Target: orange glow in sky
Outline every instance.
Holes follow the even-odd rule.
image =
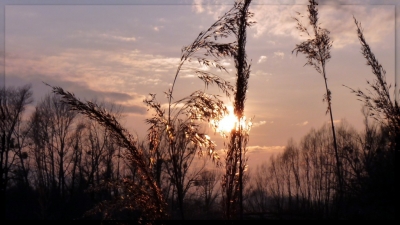
[[[217,125],[217,129],[216,131],[223,134],[226,134],[232,131],[235,127],[235,125],[237,130],[238,126],[238,118],[234,115],[234,111],[232,106],[227,106],[228,112],[228,114],[224,116],[219,122],[211,121],[212,124]],[[241,120],[240,125],[243,128],[247,127],[246,126],[246,117],[245,117]],[[247,125],[251,126],[251,122],[250,121]]]

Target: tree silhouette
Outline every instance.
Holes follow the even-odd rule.
[[[0,218],[5,219],[6,203],[6,191],[10,180],[10,176],[16,164],[18,158],[22,161],[27,158],[27,153],[21,152],[18,145],[21,133],[20,127],[22,119],[22,115],[26,109],[26,106],[32,102],[32,93],[30,85],[26,85],[19,88],[14,88],[12,87],[8,88],[2,87],[0,90],[0,135],[1,139],[0,154],[0,161],[1,165],[0,170],[0,200],[1,204],[0,211]]]

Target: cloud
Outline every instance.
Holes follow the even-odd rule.
[[[266,61],[268,57],[263,55],[261,56],[260,57],[258,61],[258,63],[261,63]]]
[[[267,121],[259,121],[261,122],[256,122],[252,124],[252,126],[253,128],[261,126],[267,123],[265,122]]]
[[[374,43],[379,42],[395,31],[395,5],[372,5],[362,4],[358,5],[322,4],[318,6],[319,14],[319,21],[322,27],[328,29],[333,42],[333,48],[342,48],[348,45],[358,44],[358,40],[353,19],[353,15],[362,22],[364,28],[364,33],[369,43]],[[258,22],[252,28],[253,37],[257,38],[264,37],[264,35],[269,35],[294,38],[298,40],[307,40],[307,36],[300,36],[300,32],[296,28],[296,22],[292,17],[297,17],[296,12],[304,14],[301,20],[303,24],[308,25],[306,10],[306,4],[298,5],[265,5],[267,4],[251,8],[251,10],[254,14],[253,20]]]
[[[75,31],[71,34],[68,35],[68,38],[82,39],[83,38],[90,40],[94,40],[95,39],[100,40],[98,39],[105,40],[121,41],[124,42],[134,42],[137,40],[136,37],[132,36],[126,36],[118,35],[110,33],[99,33],[95,31],[90,31],[78,30],[76,31]]]
[[[183,74],[185,75],[180,75],[180,78],[196,78],[197,76],[193,74]]]
[[[392,6],[386,5],[359,5],[355,6],[339,5],[340,6],[331,7],[327,6],[321,8],[319,15],[325,15],[320,17],[320,21],[322,26],[330,31],[333,42],[333,48],[342,48],[352,44],[359,44],[359,43],[355,29],[356,27],[353,18],[353,16],[362,23],[364,30],[364,34],[367,39],[368,43],[375,43],[381,41],[391,33],[395,31],[395,8],[393,4]]]
[[[7,72],[10,76],[23,74],[24,78],[38,74],[43,77],[56,77],[64,81],[70,81],[88,83],[93,90],[100,86],[104,90],[127,92],[131,91],[133,87],[143,87],[143,85],[167,85],[167,77],[162,75],[168,74],[175,70],[180,58],[165,57],[161,55],[145,54],[138,50],[124,51],[116,53],[110,52],[106,50],[76,49],[68,49],[54,55],[39,55],[32,52],[21,53],[14,58],[7,61]]]
[[[270,76],[273,74],[264,71],[262,70],[256,70],[256,71],[251,73],[251,76],[261,77],[264,76]]]
[[[177,104],[173,104],[171,107],[171,109],[181,109],[184,105],[184,103],[179,103]],[[161,108],[166,109],[168,109],[169,105],[168,103],[165,103],[161,105]]]
[[[307,121],[305,121],[301,123],[298,123],[295,125],[300,126],[305,126],[310,122]]]
[[[292,18],[292,12],[300,11],[302,7],[297,5],[293,6],[287,5],[257,5],[257,7],[252,6],[251,10],[254,14],[252,20],[258,22],[252,26],[253,32],[252,30],[254,38],[259,38],[265,34],[269,34],[281,36],[289,36],[297,34],[295,31],[295,24]]]
[[[285,146],[261,146],[255,145],[257,146],[248,146],[247,148],[249,153],[275,153],[280,152],[284,150]]]
[[[269,164],[269,159],[275,155],[280,154],[284,151],[285,147],[286,146],[278,146],[280,145],[274,146],[263,146],[256,145],[252,146],[247,147],[249,155],[248,164],[250,169],[254,168],[258,165],[262,164],[267,165]]]
[[[284,52],[278,51],[276,52],[274,52],[274,58],[277,57],[281,57],[279,58],[283,59],[285,55]]]
[[[231,4],[227,5],[225,0],[194,0],[192,6],[192,10],[196,12],[198,14],[202,13],[206,13],[211,16],[215,19],[217,19],[221,16],[229,9],[234,5]]]
[[[202,0],[194,0],[192,7],[193,11],[197,12],[195,13],[200,13],[204,12],[204,9],[202,4],[203,4]]]
[[[146,114],[147,109],[144,107],[136,105],[122,105],[123,111],[124,112],[128,113],[141,114],[143,115]]]
[[[170,76],[165,76],[172,73],[176,68],[179,58],[166,57],[161,55],[147,54],[137,50],[127,50],[116,53],[100,49],[95,50],[89,49],[74,49],[67,49],[57,54],[50,54],[46,55],[28,51],[21,53],[19,51],[13,52],[13,56],[7,57],[7,77],[18,77],[25,82],[40,81],[44,81],[52,85],[60,86],[80,96],[91,98],[95,97],[99,99],[121,105],[130,113],[142,114],[146,111],[142,101],[144,98],[140,93],[148,93],[166,89],[170,80]]]
[[[153,30],[157,32],[161,29],[165,27],[164,26],[155,26],[154,25]]]
[[[34,91],[34,98],[36,102],[40,101],[45,95],[50,93],[51,91],[50,87],[44,86],[46,85],[41,82],[45,82],[52,86],[58,86],[69,92],[74,93],[75,96],[83,101],[93,101],[100,105],[105,105],[105,107],[112,106],[115,108],[123,108],[123,113],[130,113],[142,115],[146,114],[146,108],[142,101],[146,97],[131,91],[127,93],[118,91],[108,91],[106,87],[102,88],[90,87],[88,83],[79,81],[70,81],[59,79],[56,77],[49,77],[36,75],[36,76],[29,77],[31,80],[24,78],[19,77],[14,75],[15,76],[9,76],[8,79],[12,83],[16,82],[21,83],[31,83]]]
[[[267,124],[267,123],[272,124],[275,122],[273,121],[261,121],[257,122],[254,122],[252,125],[253,128],[261,126]]]
[[[103,37],[116,40],[128,42],[132,42],[136,41],[136,38],[134,37],[130,37],[118,36],[112,35],[102,34]]]

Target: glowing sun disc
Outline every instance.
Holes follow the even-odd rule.
[[[238,121],[235,115],[234,116],[233,107],[231,106],[227,106],[228,112],[228,114],[223,117],[218,123],[217,131],[220,132],[228,132],[232,131],[233,128],[234,130],[235,125],[237,122]]]

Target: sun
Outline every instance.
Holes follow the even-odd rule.
[[[234,128],[237,122],[238,121],[236,116],[234,114],[233,107],[231,106],[227,106],[228,112],[228,114],[223,117],[217,124],[217,131],[226,133],[231,132]]]
[[[228,134],[233,130],[239,130],[239,126],[242,129],[246,130],[246,132],[249,132],[252,125],[252,124],[251,120],[247,122],[246,123],[246,119],[245,115],[240,121],[240,123],[239,124],[238,119],[234,113],[234,111],[232,106],[226,106],[228,113],[220,120],[219,121],[211,120],[210,123],[214,128],[216,132],[220,133],[223,137],[227,137]]]

